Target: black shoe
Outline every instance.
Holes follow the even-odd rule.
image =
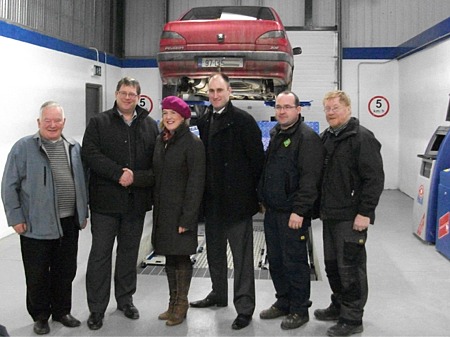
[[[138,309],[132,304],[125,304],[124,306],[120,307],[117,308],[122,311],[123,311],[125,316],[130,319],[139,319],[140,316],[139,313]]]
[[[33,329],[36,334],[41,335],[47,334],[50,332],[50,328],[48,322],[48,320],[39,320],[35,321]]]
[[[340,311],[332,302],[329,307],[325,309],[318,309],[314,311],[314,315],[318,320],[325,321],[329,321],[338,320],[340,315]]]
[[[350,336],[350,335],[363,332],[363,326],[362,324],[358,325],[352,325],[344,323],[337,323],[337,324],[333,326],[328,329],[327,334],[329,336]]]
[[[309,321],[309,315],[307,314],[300,314],[294,313],[296,314],[290,314],[284,318],[281,324],[281,328],[285,330],[294,329],[298,328],[303,325]]]
[[[207,297],[201,300],[193,302],[190,302],[190,306],[196,308],[204,308],[214,306],[221,307],[225,307],[227,306],[227,302],[225,302],[219,301],[212,297],[207,296]]]
[[[248,326],[250,323],[252,319],[252,315],[238,314],[237,318],[233,321],[232,325],[232,329],[237,330],[239,330]]]
[[[92,312],[91,313],[87,322],[89,329],[93,330],[97,330],[101,328],[103,324],[104,313]]]
[[[70,314],[68,314],[58,318],[54,317],[53,316],[53,321],[59,322],[65,326],[68,327],[77,327],[81,325],[81,322]]]
[[[287,314],[287,313],[279,309],[274,306],[272,306],[268,309],[266,309],[260,312],[260,318],[263,319],[274,319],[282,316],[286,316]]]

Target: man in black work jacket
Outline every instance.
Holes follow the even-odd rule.
[[[259,191],[261,200],[266,210],[264,220],[264,226],[270,274],[276,291],[276,302],[269,308],[260,313],[260,319],[272,319],[282,316],[286,316],[281,323],[281,329],[295,329],[309,321],[308,309],[311,305],[310,296],[310,270],[307,247],[308,229],[311,224],[311,218],[318,215],[317,203],[319,198],[320,187],[324,155],[324,150],[319,135],[315,132],[301,120],[301,109],[299,99],[295,93],[287,91],[279,94],[276,99],[275,106],[275,115],[278,122],[272,130]]]
[[[198,120],[198,127],[206,152],[206,191],[204,200],[205,212],[205,228],[207,251],[207,257],[212,284],[212,291],[205,299],[191,303],[191,307],[227,306],[228,301],[227,280],[227,240],[230,246],[233,257],[234,269],[234,304],[238,315],[232,325],[232,329],[241,329],[249,325],[255,308],[255,295],[252,216],[258,212],[257,186],[263,166],[264,156],[261,132],[254,118],[246,112],[233,106],[230,101],[231,89],[228,77],[223,74],[213,74],[209,80],[209,98],[211,105],[207,113]]]
[[[358,119],[351,117],[351,101],[346,93],[338,90],[327,93],[323,100],[324,110],[329,126],[321,135],[326,151],[322,189],[320,216],[323,222],[323,232],[325,269],[332,292],[332,303],[328,308],[315,310],[314,314],[317,319],[327,321],[337,320],[337,324],[329,328],[327,332],[328,336],[347,336],[364,331],[362,317],[368,293],[365,246],[369,224],[373,224],[375,219],[375,210],[384,186],[383,162],[380,151],[381,145],[371,131],[360,125]]]
[[[133,319],[139,319],[139,313],[133,302],[132,297],[136,290],[136,266],[145,213],[151,209],[152,159],[158,130],[156,122],[149,116],[147,111],[138,106],[140,91],[139,81],[126,77],[118,82],[115,94],[116,101],[112,109],[98,114],[90,120],[83,139],[82,156],[89,169],[89,185],[92,234],[92,244],[87,267],[86,284],[89,309],[91,313],[88,322],[89,329],[96,330],[102,327],[104,314],[109,301],[111,283],[112,261],[112,249],[117,236],[117,253],[114,278],[115,284],[115,295],[118,309],[123,311],[126,317]]]

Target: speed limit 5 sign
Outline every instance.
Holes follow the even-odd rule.
[[[373,96],[369,101],[368,106],[368,110],[371,115],[378,118],[383,117],[389,112],[390,108],[390,104],[388,100],[388,99],[383,96]]]

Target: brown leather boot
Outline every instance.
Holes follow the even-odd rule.
[[[168,320],[166,321],[166,325],[171,326],[177,325],[182,323],[186,317],[189,306],[188,298],[188,294],[190,286],[192,275],[192,269],[187,270],[176,270],[177,288],[177,297],[172,314]]]
[[[171,267],[166,266],[165,269],[168,281],[169,289],[169,305],[167,310],[159,315],[157,319],[164,320],[168,320],[173,312],[174,306],[176,302],[177,294],[177,282],[175,269]]]

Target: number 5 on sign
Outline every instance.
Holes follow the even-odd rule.
[[[369,101],[368,105],[368,109],[369,113],[375,117],[379,118],[384,116],[389,112],[390,106],[389,102],[386,97],[380,96],[373,96]]]
[[[149,96],[141,94],[140,96],[139,105],[141,107],[151,112],[153,108],[153,102]]]

